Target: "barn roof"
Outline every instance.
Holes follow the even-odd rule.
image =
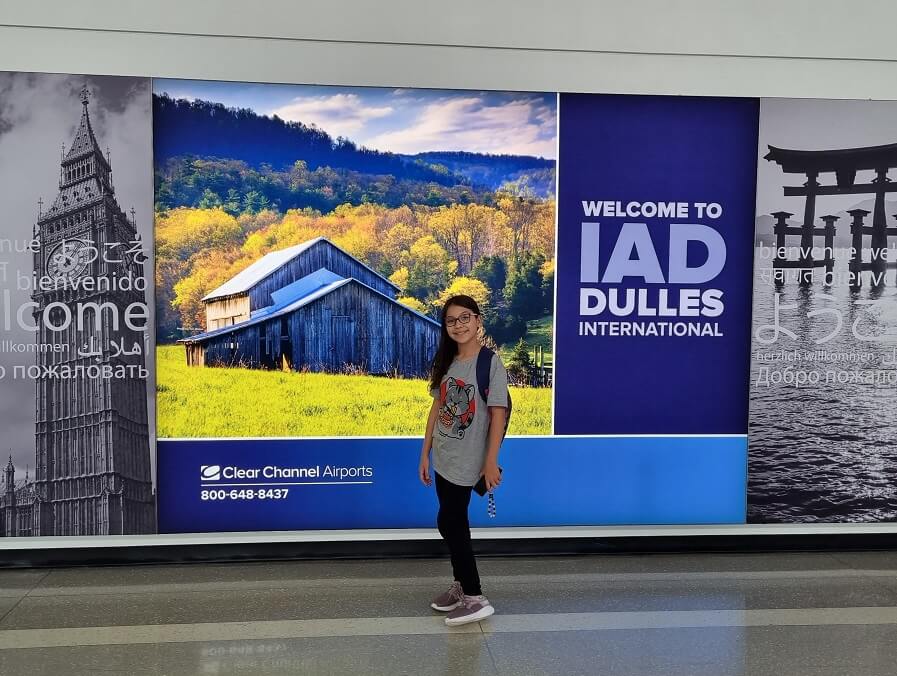
[[[177,341],[183,343],[203,342],[208,339],[245,329],[256,324],[293,312],[348,284],[356,284],[410,313],[439,327],[439,322],[400,303],[393,298],[353,278],[343,278],[324,268],[317,271],[275,292],[271,296],[276,302],[272,305],[258,310],[252,313],[250,319],[240,323],[199,334]]]
[[[268,253],[201,299],[205,301],[246,293],[256,285],[293,259],[319,242],[324,241],[351,258],[390,285],[400,291],[399,287],[323,236],[318,237],[288,248]]]

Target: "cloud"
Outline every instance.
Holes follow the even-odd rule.
[[[394,108],[387,106],[367,106],[357,94],[338,94],[330,96],[308,97],[297,97],[289,103],[271,111],[283,119],[317,126],[333,136],[354,137],[362,130],[369,120],[385,117],[393,113]]]
[[[523,97],[490,106],[482,96],[443,99],[425,106],[415,122],[404,129],[387,132],[363,140],[364,146],[388,151],[411,154],[426,151],[450,151],[459,150],[498,154],[515,154],[554,157],[556,150],[556,111],[541,100]]]

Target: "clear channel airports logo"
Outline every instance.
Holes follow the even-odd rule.
[[[221,465],[201,465],[201,481],[218,481],[221,477]]]
[[[374,468],[369,466],[360,466],[346,467],[334,465],[318,465],[302,467],[283,467],[275,465],[268,465],[264,467],[250,467],[211,465],[200,465],[200,481],[205,482],[225,480],[232,481],[261,480],[323,480],[330,483],[352,482],[361,483],[374,483],[370,480],[374,475]]]

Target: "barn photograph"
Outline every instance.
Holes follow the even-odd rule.
[[[204,297],[207,331],[182,340],[189,366],[232,366],[314,372],[355,373],[425,378],[439,339],[440,322],[396,301],[397,286],[321,236],[290,248],[269,253]]]
[[[426,90],[155,80],[153,84],[157,401],[159,438],[216,438],[332,436],[421,436],[431,401],[427,380],[440,335],[439,313],[446,299],[459,293],[473,297],[481,308],[484,342],[500,354],[508,370],[515,404],[509,434],[551,434],[555,244],[555,169],[557,106],[555,94]]]

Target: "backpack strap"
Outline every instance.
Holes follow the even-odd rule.
[[[477,388],[484,403],[488,408],[488,398],[491,367],[494,354],[492,350],[484,346],[480,350],[477,359],[476,370]],[[507,397],[506,415],[504,425],[503,438],[507,431],[510,419],[512,408],[512,401],[510,392],[509,390]]]
[[[494,353],[491,349],[483,346],[478,353],[476,367],[476,372],[477,388],[483,400],[484,404],[488,404],[489,385],[492,360]]]

